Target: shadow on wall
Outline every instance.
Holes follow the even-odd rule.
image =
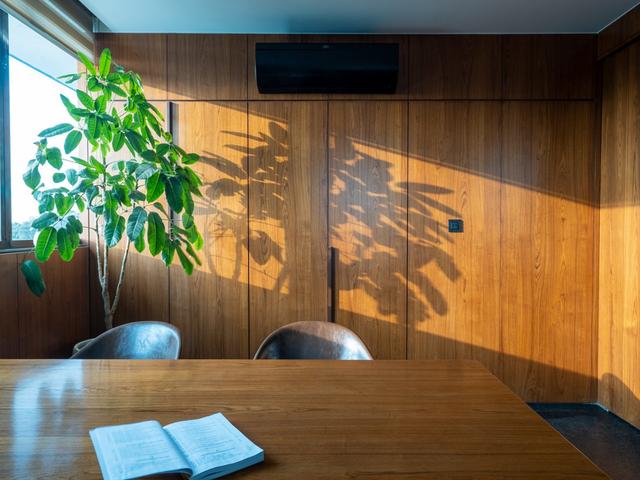
[[[451,281],[455,281],[460,275],[451,256],[440,247],[442,242],[451,242],[452,238],[444,232],[447,228],[434,219],[434,211],[438,210],[452,216],[461,216],[436,198],[452,194],[452,190],[421,183],[396,182],[393,178],[391,163],[360,152],[354,147],[352,138],[336,137],[336,144],[341,144],[341,152],[350,151],[348,162],[342,162],[330,171],[332,184],[341,186],[330,191],[329,198],[330,206],[342,206],[332,219],[329,237],[339,241],[349,231],[347,254],[339,257],[341,264],[338,269],[357,273],[349,285],[342,284],[341,289],[362,289],[373,301],[384,296],[382,289],[404,290],[407,283],[406,252],[404,243],[402,252],[397,251],[398,237],[407,238],[402,233],[409,229],[410,236],[420,240],[410,240],[410,248],[421,253],[415,257],[423,258],[425,263],[434,263]],[[268,130],[248,138],[255,145],[248,149],[240,141],[246,137],[243,133],[223,132],[239,139],[238,143],[226,147],[247,154],[239,165],[212,152],[205,152],[201,160],[221,173],[223,178],[205,182],[204,197],[196,206],[196,214],[208,217],[207,235],[216,237],[230,235],[235,238],[236,269],[230,279],[240,279],[242,249],[247,249],[255,265],[264,265],[274,259],[280,266],[273,289],[279,291],[287,282],[295,252],[288,252],[287,229],[283,229],[284,239],[275,238],[260,224],[279,225],[288,220],[280,216],[289,213],[283,196],[290,181],[286,165],[290,155],[287,131],[274,121],[268,123]],[[429,283],[425,273],[417,273],[423,276],[419,285],[424,286],[418,295],[413,291],[409,293],[411,301],[423,304],[425,311],[433,310],[440,315],[447,313],[447,302],[440,291]],[[353,260],[397,267],[387,272],[387,284],[383,287],[370,274],[368,268],[359,268]],[[263,196],[258,210],[250,210],[245,183],[248,177],[251,189],[259,183]],[[251,229],[247,230],[246,217],[235,208],[219,208],[220,204],[224,205],[223,197],[237,197],[241,203],[243,211],[249,211]],[[407,187],[412,193],[412,223],[407,225],[406,198]],[[361,172],[375,172],[376,182],[371,182],[361,176]],[[383,304],[377,304],[378,312],[384,315],[393,314]],[[410,266],[417,272],[421,272],[425,264]],[[209,272],[216,273],[214,262],[208,264]],[[418,223],[425,226],[423,231],[414,230]],[[415,221],[417,217],[424,217],[422,222]],[[389,280],[398,284],[390,287]]]
[[[328,201],[332,217],[327,237],[343,241],[346,254],[340,256],[339,270],[348,272],[348,279],[339,285],[342,291],[363,291],[370,305],[361,310],[341,307],[339,313],[384,336],[388,328],[408,330],[409,355],[424,358],[474,358],[479,360],[525,398],[533,401],[541,399],[544,391],[552,392],[545,399],[576,401],[578,396],[586,401],[595,400],[595,379],[591,371],[573,371],[574,365],[569,360],[559,367],[544,365],[555,360],[535,352],[535,344],[515,351],[516,355],[501,352],[499,316],[489,318],[489,328],[498,331],[497,339],[466,335],[429,326],[434,318],[460,329],[457,318],[449,313],[454,307],[449,286],[455,284],[461,288],[474,279],[462,274],[449,251],[455,237],[450,237],[442,218],[464,216],[449,205],[460,204],[460,193],[431,183],[398,177],[385,146],[366,145],[358,139],[332,132],[331,149],[326,155],[338,160],[326,167],[329,178]],[[287,287],[300,254],[291,244],[292,229],[281,228],[293,213],[285,195],[294,182],[287,165],[301,156],[291,145],[285,120],[262,117],[261,128],[252,128],[249,138],[243,131],[225,131],[227,146],[202,153],[202,162],[207,172],[204,198],[197,203],[196,211],[201,229],[207,240],[197,283],[226,285],[219,292],[247,289],[246,271],[249,270],[249,298],[271,297],[295,304],[298,298],[290,299]],[[200,312],[199,326],[191,331],[184,331],[187,357],[206,350],[189,348],[193,338],[209,336],[200,342],[207,347],[205,356],[220,356],[216,347],[217,337],[225,333],[210,311]],[[395,312],[378,299],[408,290],[408,303],[421,305],[407,326],[380,319]],[[253,283],[258,275],[272,275],[270,288]],[[407,247],[411,250],[422,263],[406,266]],[[214,238],[225,238],[224,248],[211,246]],[[264,196],[256,209],[254,189]],[[390,269],[379,273],[374,265],[388,265]],[[535,190],[534,174],[526,170],[526,174]],[[552,178],[554,170],[545,168],[545,175]],[[266,264],[277,265],[278,269],[262,269]],[[307,318],[285,318],[284,323]],[[414,345],[425,345],[417,355]],[[263,321],[254,313],[252,322]],[[225,303],[224,295],[213,301]],[[186,318],[181,325],[188,325],[192,318]],[[444,163],[442,169],[456,168]],[[247,178],[256,189],[247,187]],[[238,115],[247,115],[246,111],[238,110]],[[406,278],[410,267],[412,279]],[[417,157],[417,161],[430,161]]]

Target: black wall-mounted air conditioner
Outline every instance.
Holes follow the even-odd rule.
[[[384,43],[256,43],[256,76],[259,93],[320,93],[389,94],[395,92],[398,77],[399,51],[398,44]]]

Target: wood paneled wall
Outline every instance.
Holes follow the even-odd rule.
[[[640,6],[636,6],[624,15],[603,29],[598,35],[598,58],[602,59],[633,41],[640,36]]]
[[[80,248],[71,263],[64,263],[55,253],[49,262],[42,265],[43,276],[47,287],[45,294],[41,297],[37,297],[30,292],[19,269],[22,262],[28,255],[23,253],[6,253],[0,255],[0,333],[0,358],[67,358],[71,355],[73,345],[80,340],[89,337],[89,286],[87,281],[89,253],[87,248]]]
[[[603,94],[602,117],[600,220],[599,252],[600,256],[599,281],[599,401],[621,417],[640,428],[640,167],[640,43],[636,42],[604,60],[603,66]]]
[[[204,156],[200,168],[206,183],[205,198],[196,213],[206,239],[204,267],[188,278],[176,267],[168,272],[168,305],[161,316],[181,327],[186,357],[245,357],[253,354],[263,337],[278,326],[301,319],[327,319],[327,247],[337,247],[338,320],[362,336],[377,358],[478,358],[526,400],[593,401],[596,395],[596,328],[593,299],[595,172],[594,138],[596,130],[595,36],[404,36],[396,37],[144,35],[100,34],[98,47],[110,46],[117,62],[140,72],[154,99],[177,102],[174,130],[182,146]],[[256,41],[341,41],[398,41],[401,49],[400,87],[395,95],[262,95],[257,92],[253,64]],[[165,299],[156,304],[134,284],[142,280],[134,274],[124,292],[139,306],[134,319],[151,319]],[[465,233],[449,234],[446,226],[451,217],[465,220]]]

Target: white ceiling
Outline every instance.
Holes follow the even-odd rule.
[[[107,29],[115,32],[208,33],[579,33],[596,33],[640,2],[640,0],[79,0],[103,22]]]

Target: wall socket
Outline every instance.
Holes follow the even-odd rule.
[[[462,219],[449,219],[448,222],[448,231],[452,233],[462,233],[464,230],[464,223]]]

